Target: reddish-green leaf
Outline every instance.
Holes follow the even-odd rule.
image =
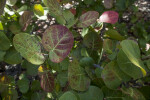
[[[35,36],[32,36],[26,33],[22,33],[15,35],[15,36],[13,40],[13,42],[14,46],[18,52],[20,52],[21,55],[26,59],[33,64],[39,65],[45,62],[43,61],[45,60],[43,54],[41,52],[41,48],[40,44],[38,40]]]
[[[90,81],[91,82],[89,78],[90,77],[87,77],[85,72],[84,71],[83,67],[80,66],[78,61],[76,60],[78,59],[74,59],[73,62],[72,61],[68,69],[68,75],[69,85],[70,85],[72,89],[80,91],[84,91],[88,89],[90,85]]]
[[[95,11],[89,11],[85,13],[80,16],[78,25],[76,26],[83,28],[90,26],[90,25],[95,23],[97,20],[99,16],[99,13]]]
[[[51,26],[47,29],[43,35],[42,42],[43,45],[46,50],[49,51],[49,57],[51,60],[52,61],[58,63],[62,61],[63,59],[67,57],[70,52],[71,48],[72,48],[74,39],[72,34],[65,26],[59,25],[55,25]]]
[[[52,92],[54,89],[54,79],[53,75],[49,72],[45,72],[44,74],[40,75],[41,79],[41,86],[44,91],[48,92]]]
[[[119,14],[117,12],[113,11],[108,11],[104,12],[101,16],[100,15],[99,22],[102,22],[114,24],[117,22],[118,22],[118,20]]]

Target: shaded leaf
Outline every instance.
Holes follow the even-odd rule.
[[[106,99],[107,100],[124,100],[122,99],[124,96],[120,90],[114,90],[110,89],[105,86],[104,87],[103,85],[102,90]]]
[[[108,38],[121,41],[125,39],[124,37],[119,34],[116,30],[110,29],[105,32],[105,37],[109,37]]]
[[[11,44],[10,45],[10,41],[5,34],[1,31],[0,32],[0,50],[8,50],[9,49]]]
[[[70,91],[66,92],[58,99],[61,100],[71,100],[69,99],[74,100],[80,100],[78,95],[74,92]]]
[[[26,59],[33,64],[38,65],[42,64],[42,62],[43,64],[45,59],[42,53],[41,52],[41,47],[39,42],[36,38],[35,36],[32,36],[26,33],[23,33],[15,35],[14,39],[13,37],[13,42],[15,49],[19,52],[20,52],[21,55]]]
[[[34,65],[29,62],[26,60],[24,60],[22,64],[22,67],[25,68],[26,68],[26,72],[28,75],[35,76],[38,74],[38,68],[39,66],[38,65]]]
[[[78,59],[74,59],[73,62],[72,61],[68,69],[68,77],[69,85],[70,85],[72,89],[80,91],[84,91],[88,89],[90,85],[91,80],[90,82],[90,80],[86,75],[83,68],[80,66],[78,61],[76,60]]]
[[[129,96],[133,99],[130,100],[146,100],[142,93],[138,90],[135,88],[125,88],[121,89],[124,94],[128,94],[126,95]]]
[[[91,33],[86,34],[83,39],[83,41],[84,45],[91,49],[92,50],[100,50],[101,51],[103,44],[103,42],[100,36],[95,32],[89,32]]]
[[[10,23],[9,29],[13,34],[17,34],[21,33],[21,27],[18,22],[14,22]]]
[[[77,26],[83,28],[90,26],[92,24],[94,24],[97,20],[99,16],[99,13],[95,11],[89,11],[81,15],[79,19],[79,24],[78,22]]]
[[[18,84],[19,89],[22,93],[26,93],[29,89],[29,80],[25,78],[22,79],[17,81],[17,86]]]
[[[104,0],[104,7],[108,9],[112,8],[113,6],[113,0]]]
[[[4,57],[6,53],[5,51],[1,51],[0,49],[0,62],[3,61]]]
[[[113,11],[106,11],[100,16],[99,21],[100,22],[102,22],[114,24],[117,22],[118,22],[118,20],[119,14],[117,12]]]
[[[59,82],[61,86],[61,87],[65,87],[66,84],[68,80],[68,72],[62,72],[57,75],[57,79]]]
[[[27,28],[32,18],[33,14],[33,12],[29,11],[24,11],[19,20],[20,25],[22,26],[22,30],[25,31]]]
[[[14,48],[10,48],[6,53],[5,58],[4,56],[4,61],[9,64],[17,64],[21,63],[22,59],[22,57],[19,52],[17,52]]]
[[[101,77],[103,78],[104,82],[108,88],[113,89],[115,89],[119,87],[123,81],[129,81],[130,79],[130,77],[123,73],[121,71],[116,63],[117,62],[111,62],[105,66],[102,72]]]
[[[88,90],[89,91],[87,91],[83,93],[78,93],[80,98],[80,100],[103,100],[104,95],[103,94],[102,90],[99,88],[95,86],[90,86]]]
[[[74,41],[72,33],[64,26],[58,25],[54,25],[52,26],[51,26],[47,29],[43,35],[42,42],[43,45],[46,50],[49,51],[49,57],[51,61],[58,63],[60,62],[67,57],[70,52],[71,49],[73,45],[73,41]]]

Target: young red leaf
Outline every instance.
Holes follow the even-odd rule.
[[[85,13],[80,16],[78,25],[76,26],[83,28],[90,26],[90,25],[95,23],[97,20],[99,16],[99,13],[95,11],[89,11]]]
[[[67,57],[70,52],[71,48],[72,48],[74,39],[72,34],[67,27],[60,25],[55,25],[51,26],[47,29],[43,35],[42,42],[43,45],[46,50],[49,51],[49,58],[50,58],[52,62],[58,63],[62,61],[63,59]]]
[[[118,20],[119,14],[117,12],[113,11],[108,11],[104,12],[101,16],[100,15],[99,22],[102,22],[114,24],[117,22],[118,22]]]

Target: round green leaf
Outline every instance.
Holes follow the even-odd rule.
[[[23,93],[26,93],[28,91],[29,87],[29,80],[28,80],[24,78],[25,79],[18,80],[17,83],[18,86],[20,91]]]
[[[79,93],[80,100],[103,100],[104,95],[103,94],[102,90],[99,88],[95,86],[90,86],[88,90],[89,91],[87,91],[84,93]]]
[[[14,47],[15,47],[18,52],[20,52],[21,55],[26,59],[33,64],[38,65],[42,64],[43,62],[44,64],[44,59],[45,61],[43,54],[41,52],[41,48],[40,43],[36,37],[34,36],[32,36],[26,33],[23,33],[15,35],[15,36],[13,40]]]
[[[55,25],[51,26],[47,29],[43,35],[42,42],[43,45],[46,50],[49,51],[49,57],[51,61],[58,63],[65,59],[68,55],[70,53],[71,47],[72,49],[74,39],[72,34],[65,26],[59,25]]]
[[[80,100],[78,96],[78,95],[73,92],[67,91],[69,92],[65,92],[59,99],[60,100],[71,100],[69,99],[74,100]]]

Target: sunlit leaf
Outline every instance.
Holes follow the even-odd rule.
[[[42,53],[41,52],[41,48],[40,43],[36,37],[34,36],[32,36],[26,33],[22,33],[15,35],[15,36],[13,40],[13,42],[15,49],[19,52],[20,52],[21,55],[26,59],[33,64],[39,65],[43,63],[44,63],[45,58],[44,57]]]
[[[41,4],[35,4],[34,7],[34,13],[39,16],[43,16],[44,14],[44,10]]]
[[[73,45],[73,41],[74,41],[72,33],[64,26],[58,25],[55,25],[51,26],[47,29],[43,35],[42,42],[43,45],[46,50],[49,51],[49,56],[50,60],[57,63],[61,62],[64,58],[66,58],[70,52],[71,49]]]
[[[134,41],[130,40],[125,40],[120,43],[122,48],[122,50],[131,62],[140,69],[143,74],[143,76],[146,76],[146,72],[145,67],[142,61],[141,62],[140,50],[138,46]]]

